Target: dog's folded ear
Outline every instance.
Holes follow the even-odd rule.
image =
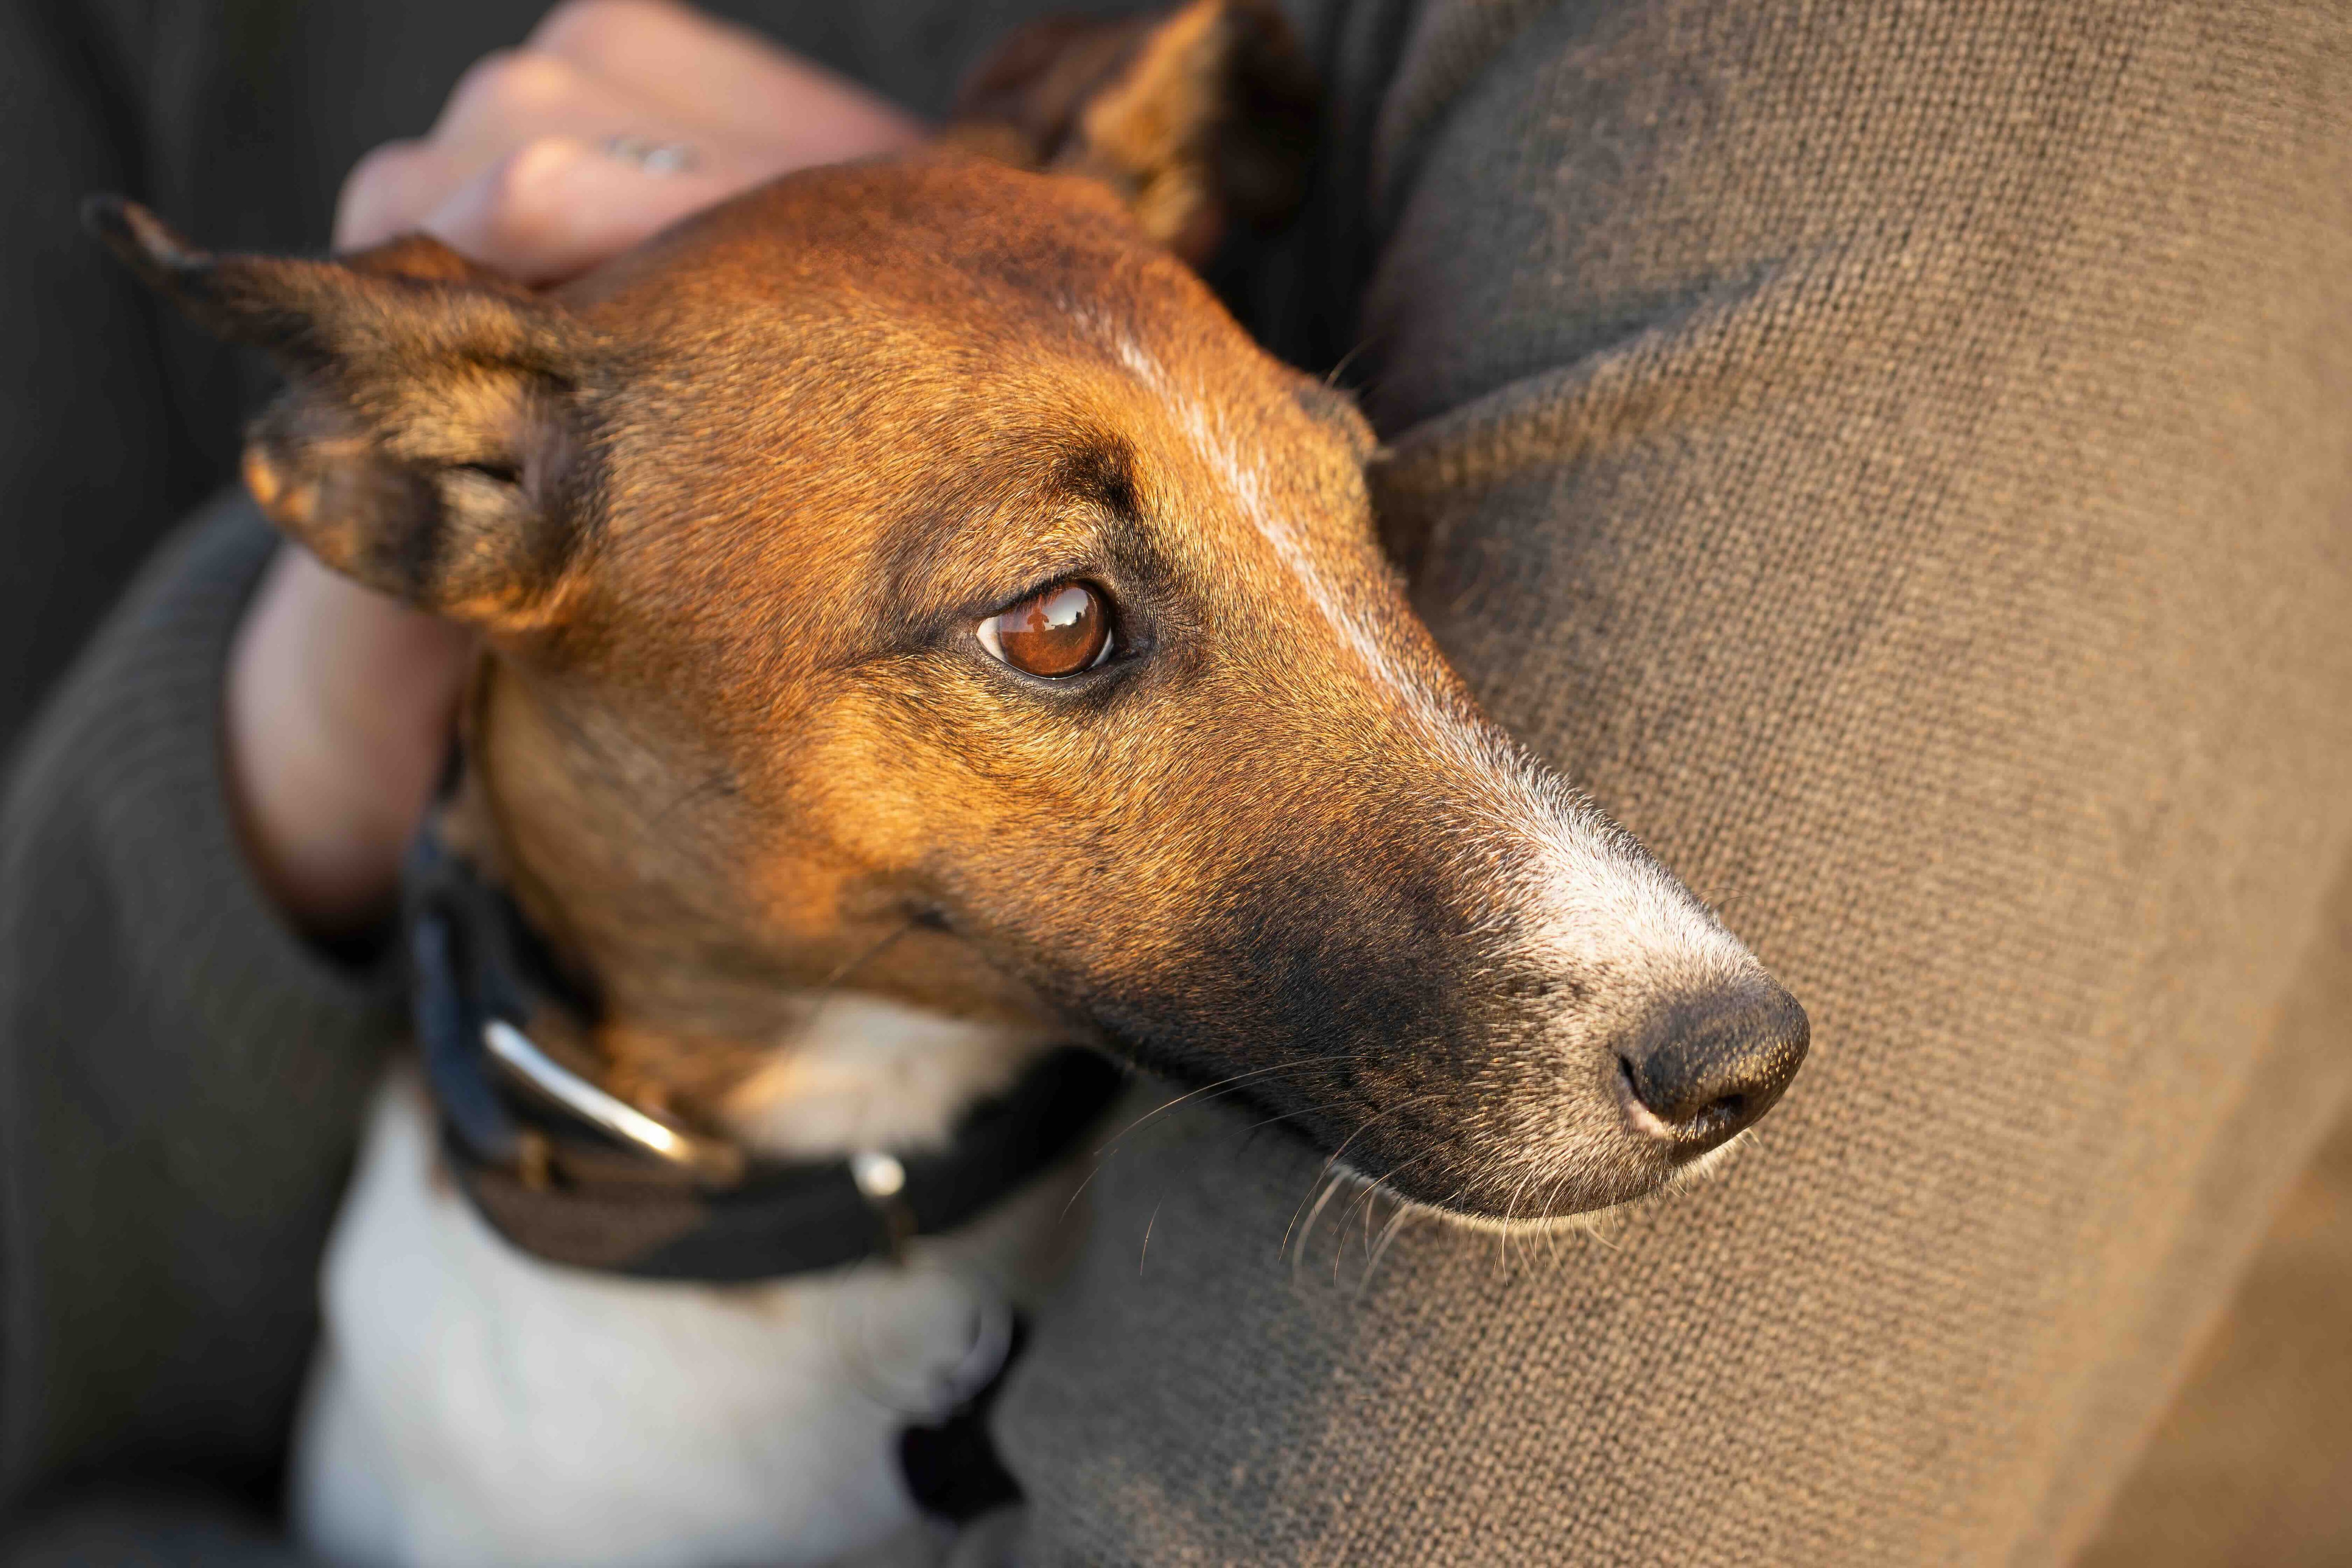
[[[582,329],[559,308],[478,268],[428,237],[412,236],[333,260],[209,254],[192,247],[137,204],[101,195],[85,203],[84,223],[149,284],[214,334],[269,352],[288,375],[288,390],[249,429],[243,470],[263,511],[331,566],[364,584],[457,620],[518,628],[551,620],[581,535],[583,482],[570,414],[586,357]]]
[[[1022,167],[1092,176],[1117,191],[1147,233],[1195,264],[1206,260],[1231,222],[1267,228],[1289,215],[1302,196],[1318,121],[1317,84],[1295,36],[1271,0],[1193,0],[1169,13],[1115,20],[1054,17],[1019,31],[966,81],[944,137],[950,142]]]

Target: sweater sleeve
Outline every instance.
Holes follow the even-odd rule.
[[[253,363],[185,325],[81,230],[77,208],[94,191],[131,191],[184,219],[192,216],[179,166],[192,162],[184,83],[205,16],[193,5],[71,0],[0,7],[0,172],[9,198],[7,232],[0,239],[0,360],[11,372],[0,396],[0,748],[7,747],[173,523],[202,502],[234,462],[240,410],[239,372]],[[276,190],[247,209],[283,205]]]
[[[1427,2],[1339,10],[1395,24],[1324,58],[1396,63],[1338,83],[1339,274],[1299,298],[1345,321],[1381,434],[1380,508],[1436,640],[1496,719],[1570,774],[1710,901],[1809,1009],[1814,1048],[1793,1089],[1716,1179],[1572,1231],[1475,1232],[1322,1184],[1322,1158],[1204,1095],[1117,1139],[1092,1183],[1088,1247],[994,1408],[997,1438],[1030,1503],[1022,1562],[2051,1563],[2072,1561],[2288,1182],[2345,1103],[2352,878],[2352,39],[2343,10],[2267,3],[2111,7],[2014,0],[1927,7]]]
[[[341,966],[290,933],[248,879],[224,795],[218,709],[226,651],[274,537],[241,496],[211,505],[157,557],[56,694],[16,759],[0,816],[0,1509],[29,1504],[42,1489],[111,1476],[152,1475],[268,1500],[314,1331],[315,1274],[370,1084],[399,1017],[385,974]]]
[[[0,1540],[0,1568],[297,1568],[304,1561],[257,1510],[240,1509],[203,1494],[134,1486],[85,1491],[39,1513]]]

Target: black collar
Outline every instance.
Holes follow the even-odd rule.
[[[845,1160],[802,1163],[765,1162],[625,1106],[541,1050],[526,1030],[550,1008],[591,1020],[594,1000],[564,980],[510,900],[444,847],[428,826],[409,857],[405,922],[414,970],[414,1021],[447,1150],[462,1185],[491,1226],[521,1249],[558,1263],[651,1279],[739,1283],[840,1267],[897,1251],[908,1238],[954,1230],[1012,1194],[1064,1155],[1118,1093],[1122,1075],[1105,1057],[1079,1047],[1057,1049],[961,1122],[946,1149],[930,1152],[867,1152]]]

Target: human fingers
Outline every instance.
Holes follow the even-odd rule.
[[[445,196],[538,139],[562,136],[597,148],[621,142],[682,150],[706,174],[730,172],[745,184],[794,168],[862,155],[914,141],[920,126],[884,100],[738,27],[663,0],[572,0],[554,10],[520,48],[488,56],[466,72],[427,139]]]
[[[361,160],[345,183],[338,208],[336,244],[345,247],[362,247],[417,227],[461,189],[535,142],[556,137],[600,147],[625,136],[649,144],[695,148],[694,160],[709,173],[730,168],[747,183],[767,170],[772,161],[702,128],[680,123],[665,110],[553,57],[516,49],[486,57],[466,71],[427,138],[382,145]]]
[[[886,151],[914,140],[920,127],[890,105],[730,26],[656,0],[578,0],[559,8],[523,47],[487,57],[467,71],[427,138],[380,147],[354,168],[339,205],[335,243],[351,249],[420,227],[530,282],[549,282],[585,268],[694,210],[792,168]],[[661,149],[668,162],[652,165],[611,153],[627,147]]]
[[[536,139],[460,186],[419,226],[477,261],[525,283],[542,286],[574,275],[640,242],[678,219],[722,200],[759,178],[738,164],[658,170],[564,136]]]
[[[691,144],[717,161],[739,159],[766,164],[789,154],[775,145],[772,104],[755,121],[730,121],[725,115],[671,101],[667,94],[645,90],[644,84],[618,80],[528,46],[486,57],[464,73],[426,141],[453,158],[468,160],[467,175],[537,137],[562,134],[595,144],[623,134],[648,142]]]
[[[550,12],[524,46],[525,53],[563,62],[714,136],[765,146],[789,168],[857,157],[907,143],[922,134],[919,121],[884,100],[734,25],[668,0],[568,0]]]

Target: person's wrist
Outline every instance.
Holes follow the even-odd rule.
[[[382,920],[392,908],[405,846],[428,804],[445,756],[457,693],[474,644],[463,629],[390,601],[335,576],[300,550],[288,546],[273,562],[232,645],[224,695],[225,767],[231,808],[249,865],[264,893],[305,933],[324,938],[343,937]]]

